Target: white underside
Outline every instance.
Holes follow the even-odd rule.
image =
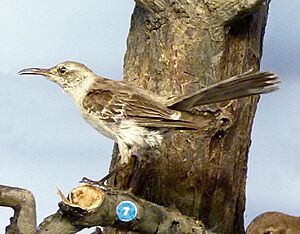
[[[143,127],[141,127],[137,126],[133,121],[129,120],[122,120],[119,126],[119,135],[125,143],[132,146],[133,145],[137,145],[143,147],[154,147],[161,144],[162,143],[163,137],[161,131],[157,130],[153,130],[149,131],[150,130]]]
[[[118,142],[116,143],[121,143],[120,141],[131,147],[133,146],[146,148],[150,147],[156,147],[162,143],[163,137],[161,131],[157,130],[153,130],[149,131],[150,130],[143,127],[138,126],[131,120],[122,120],[118,123],[109,124],[99,124],[101,120],[95,115],[89,114],[87,115],[83,114],[82,117],[92,126],[100,133],[109,138]],[[80,112],[83,113],[85,112]]]
[[[68,90],[68,93],[71,95],[76,106],[84,119],[100,133],[118,143],[121,156],[121,160],[125,163],[127,162],[130,155],[129,148],[140,148],[149,148],[157,146],[161,144],[163,139],[162,131],[156,130],[151,130],[141,127],[137,126],[132,120],[120,120],[115,123],[107,124],[107,121],[105,124],[101,124],[101,119],[95,114],[87,113],[82,107],[82,102],[87,93],[87,91],[92,84],[93,84],[93,80],[88,80],[82,84],[81,88],[77,89]]]

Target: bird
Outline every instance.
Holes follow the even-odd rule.
[[[100,133],[116,142],[119,148],[121,165],[128,164],[130,157],[140,149],[159,147],[170,129],[181,130],[196,130],[201,128],[201,123],[197,122],[190,112],[192,108],[197,106],[240,98],[248,96],[271,92],[277,89],[280,81],[278,76],[271,72],[247,72],[221,81],[217,83],[188,94],[169,97],[162,96],[148,90],[129,84],[122,80],[118,81],[105,78],[96,74],[85,65],[74,61],[66,61],[49,68],[27,68],[18,72],[19,75],[40,75],[57,84],[62,88],[62,90],[71,96],[75,105],[83,118]]]
[[[252,220],[248,227],[247,226],[246,234],[299,234],[300,232],[300,217],[288,215],[280,212],[270,211],[269,212],[265,212],[261,214]]]

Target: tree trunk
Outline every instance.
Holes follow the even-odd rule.
[[[167,96],[187,93],[251,69],[258,70],[262,53],[262,43],[266,21],[269,1],[245,0],[136,0],[136,5],[131,21],[131,26],[127,42],[127,50],[124,63],[124,79],[130,83]],[[135,195],[163,206],[176,208],[183,214],[201,220],[209,228],[218,233],[231,234],[244,233],[243,215],[245,208],[245,191],[248,156],[251,128],[256,108],[258,97],[250,97],[237,100],[197,108],[192,112],[203,119],[211,118],[211,124],[198,131],[183,131],[174,133],[171,138],[165,142],[164,146],[155,153],[147,153],[148,160],[142,161],[136,160],[126,175],[120,173],[113,179],[109,181],[110,185],[119,188],[126,189],[131,188]],[[115,148],[112,161],[111,168],[115,167],[119,159],[117,149]],[[118,231],[107,227],[104,233],[121,233]]]

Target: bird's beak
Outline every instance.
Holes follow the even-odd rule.
[[[40,75],[45,76],[49,74],[49,73],[48,69],[36,68],[28,68],[24,69],[18,72],[19,75]]]

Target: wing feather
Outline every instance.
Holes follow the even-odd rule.
[[[87,111],[95,113],[100,119],[117,123],[124,119],[132,119],[138,126],[147,127],[161,128],[165,127],[169,128],[190,129],[195,129],[199,128],[198,124],[186,120],[175,118],[174,120],[174,115],[178,112],[168,108],[164,105],[146,96],[139,93],[130,92],[122,90],[114,91],[98,87],[88,92],[82,103],[83,106]]]

